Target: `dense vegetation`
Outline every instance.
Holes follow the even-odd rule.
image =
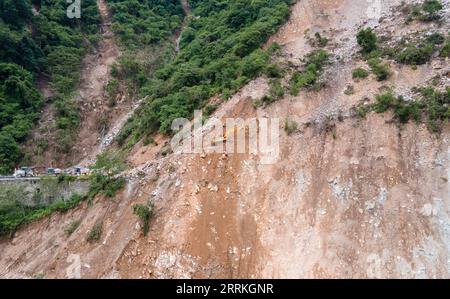
[[[66,1],[53,0],[33,0],[40,15],[32,15],[30,1],[26,0],[13,1],[0,0],[0,75],[1,79],[0,92],[0,172],[9,172],[22,157],[18,144],[25,138],[39,114],[43,101],[36,87],[36,78],[43,73],[50,78],[55,92],[55,102],[59,144],[62,150],[67,152],[71,149],[72,135],[78,125],[78,107],[72,100],[72,93],[79,80],[80,63],[88,48],[94,46],[98,38],[97,31],[100,20],[95,0],[82,0],[82,17],[79,21],[66,18]],[[105,89],[111,96],[117,92],[120,80],[129,82],[131,86],[140,86],[148,74],[148,62],[137,59],[133,50],[166,43],[175,29],[179,27],[182,17],[182,8],[178,0],[121,1],[108,1],[113,12],[113,28],[125,53],[112,72],[115,77]],[[21,225],[47,216],[58,211],[64,212],[74,207],[84,199],[92,200],[98,193],[110,198],[125,185],[125,180],[118,175],[125,167],[122,155],[106,152],[98,157],[93,173],[89,178],[91,186],[86,197],[75,195],[68,201],[60,200],[48,206],[29,207],[20,202],[27,195],[21,190],[2,188],[0,194],[0,235],[12,233]],[[101,224],[96,224],[90,232],[87,239],[91,242],[97,240],[101,234]],[[81,222],[76,221],[64,229],[67,236],[73,233]],[[67,178],[62,175],[58,181],[63,181]],[[10,18],[15,12],[19,17]],[[12,6],[14,11],[6,13]]]
[[[183,9],[179,0],[149,0],[145,1],[129,0],[109,0],[108,3],[112,16],[112,27],[122,52],[118,60],[113,66],[111,73],[113,78],[108,84],[106,90],[111,99],[114,99],[118,93],[126,90],[129,95],[134,98],[139,97],[139,93],[140,89],[147,80],[147,78],[152,77],[155,70],[171,60],[174,56],[175,48],[172,41],[175,31],[179,30],[183,17]],[[115,106],[114,100],[112,100],[109,106]]]
[[[66,15],[67,4],[63,1],[55,0],[32,0],[38,13],[33,13],[31,9],[32,5],[30,0],[0,0],[0,147],[0,173],[7,173],[19,162],[23,155],[20,150],[19,145],[25,138],[31,129],[34,121],[38,118],[43,101],[36,87],[36,80],[39,74],[46,74],[50,79],[56,93],[55,98],[57,113],[57,122],[62,148],[67,150],[67,136],[78,124],[76,105],[70,100],[71,93],[78,83],[79,77],[80,62],[86,52],[86,48],[79,45],[95,43],[99,17],[95,0],[82,0],[82,11],[83,17],[79,19],[69,19]]]
[[[0,173],[7,173],[20,160],[21,155],[18,143],[25,138],[32,127],[34,120],[39,116],[38,112],[42,102],[42,98],[34,86],[33,75],[22,67],[16,64],[10,63],[0,63]]]
[[[59,200],[49,205],[30,206],[22,204],[22,200],[27,196],[26,191],[19,187],[2,187],[0,190],[0,235],[11,234],[20,226],[48,216],[55,212],[65,212],[77,206],[84,198],[76,194],[75,194],[68,200]]]
[[[179,117],[189,118],[195,109],[205,107],[209,98],[217,93],[225,99],[229,97],[251,79],[267,70],[270,54],[260,49],[261,45],[273,34],[289,15],[289,8],[290,0],[257,1],[244,0],[219,1],[215,0],[189,0],[194,15],[189,20],[188,25],[183,32],[180,44],[180,52],[172,61],[159,68],[151,78],[142,83],[142,95],[149,97],[117,137],[121,144],[128,139],[131,144],[139,140],[144,136],[157,132],[170,133],[172,121]]]
[[[180,27],[183,16],[183,10],[179,0],[149,0],[145,1],[131,0],[109,0],[108,2],[113,18],[113,29],[122,47],[129,49],[132,48],[142,48],[146,46],[161,42],[169,38],[174,30]]]

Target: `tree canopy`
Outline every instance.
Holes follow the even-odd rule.
[[[148,100],[140,107],[135,116],[128,122],[119,135],[118,142],[123,142],[131,135],[134,142],[142,136],[156,132],[170,133],[170,127],[173,120],[179,117],[189,118],[195,109],[204,107],[211,96],[215,94],[219,94],[226,98],[235,92],[251,79],[264,71],[268,64],[269,55],[260,48],[288,17],[291,0],[190,0],[193,15],[189,18],[187,26],[183,31],[180,44],[180,52],[172,61],[159,68],[143,85],[141,90],[142,96],[147,96]]]
[[[46,73],[51,79],[51,83],[56,93],[55,101],[59,102],[59,106],[69,110],[59,114],[58,118],[64,118],[69,113],[73,119],[73,107],[65,104],[79,81],[79,74],[81,61],[87,50],[86,44],[94,44],[100,18],[95,0],[82,0],[83,18],[79,19],[69,19],[66,15],[67,5],[65,1],[55,0],[0,0],[0,169],[0,173],[6,173],[19,163],[22,156],[19,145],[27,136],[39,116],[43,101],[36,86],[36,79],[39,74]],[[36,12],[32,14],[32,5],[35,5]]]

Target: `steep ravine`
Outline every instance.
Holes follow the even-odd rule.
[[[179,30],[178,29],[174,36],[175,50],[177,54],[180,50],[180,44],[183,30],[187,23],[189,15],[190,17],[191,11],[190,6],[187,0],[181,0],[182,5],[185,17],[181,26]]]
[[[85,158],[96,152],[101,139],[99,127],[100,119],[106,115],[108,116],[107,121],[111,128],[114,124],[114,120],[125,114],[128,110],[132,109],[132,103],[124,96],[112,110],[107,105],[108,100],[105,91],[105,87],[110,77],[110,68],[116,61],[120,54],[113,34],[111,30],[111,23],[107,5],[105,0],[98,0],[97,3],[101,17],[100,32],[100,39],[94,51],[90,53],[83,59],[79,86],[74,93],[77,104],[80,109],[79,117],[80,124],[78,132],[74,135],[73,146],[71,154],[62,154],[58,152],[57,143],[55,116],[55,107],[51,104],[46,105],[40,121],[32,133],[26,145],[27,150],[31,155],[30,165],[37,165],[43,167],[58,167],[63,168],[75,165]],[[43,152],[36,152],[35,148],[41,139],[48,141],[48,148]],[[50,93],[49,87],[44,84],[40,90],[46,95]]]

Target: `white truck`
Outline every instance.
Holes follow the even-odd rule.
[[[15,170],[14,174],[12,175],[16,178],[33,177],[35,176],[33,169],[29,167],[22,167],[20,168]]]

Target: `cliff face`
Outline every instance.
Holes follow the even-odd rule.
[[[78,180],[74,181],[60,182],[55,178],[48,178],[40,180],[30,180],[16,181],[8,180],[0,181],[0,189],[11,192],[16,198],[7,198],[12,201],[17,200],[23,205],[32,207],[49,205],[59,200],[70,200],[71,196],[76,195],[83,196],[87,195],[90,186],[90,182],[86,180]]]
[[[230,117],[250,118],[255,116],[279,118],[282,126],[285,118],[297,121],[299,130],[289,135],[281,129],[279,158],[276,164],[261,165],[259,155],[241,154],[173,154],[163,157],[159,153],[166,140],[162,137],[156,138],[159,145],[142,146],[135,149],[128,160],[133,166],[127,187],[113,200],[97,198],[90,207],[86,204],[66,214],[56,215],[23,228],[11,239],[0,242],[0,277],[30,277],[41,273],[46,277],[70,277],[75,266],[79,268],[81,277],[194,278],[364,278],[450,277],[450,139],[450,127],[445,126],[439,135],[431,133],[425,124],[410,123],[398,126],[390,112],[382,114],[370,113],[364,118],[355,117],[353,108],[363,101],[371,102],[379,91],[389,86],[399,95],[409,96],[412,88],[426,85],[439,74],[441,87],[448,86],[449,59],[433,57],[432,62],[412,68],[391,62],[392,76],[386,81],[380,82],[371,77],[357,82],[352,81],[352,69],[365,64],[358,53],[355,35],[361,25],[375,27],[378,35],[393,40],[422,31],[439,30],[448,33],[449,1],[444,1],[444,24],[414,22],[405,25],[404,13],[399,7],[401,1],[300,0],[293,6],[291,18],[270,41],[281,44],[284,59],[295,64],[312,49],[308,36],[318,32],[331,40],[326,48],[334,57],[323,75],[326,86],[319,91],[301,92],[299,96],[287,96],[267,107],[254,109],[253,100],[261,98],[269,89],[267,78],[259,78],[251,82],[213,113],[219,119]],[[133,214],[132,205],[150,200],[156,205],[148,236],[142,236],[138,219]],[[103,233],[100,242],[92,244],[86,242],[86,235],[95,223],[103,222]],[[80,226],[69,238],[64,235],[64,227],[74,220],[81,220]],[[348,85],[353,85],[353,93],[346,93]]]

